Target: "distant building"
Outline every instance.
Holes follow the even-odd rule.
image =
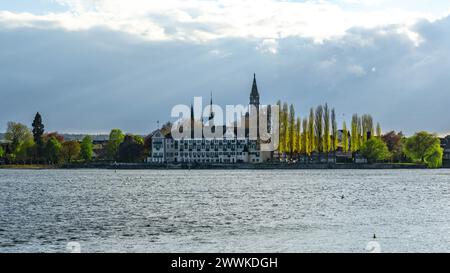
[[[441,138],[441,146],[444,152],[443,156],[443,160],[449,162],[450,162],[450,135],[443,138]]]
[[[203,136],[199,138],[195,138],[193,132],[190,139],[174,139],[169,132],[165,134],[162,130],[155,131],[151,136],[151,154],[147,160],[148,162],[157,163],[239,163],[260,163],[268,161],[272,158],[272,152],[260,151],[259,134],[257,139],[249,139],[247,127],[246,132],[242,137],[237,137],[235,133],[236,127],[223,127],[224,133],[223,138],[206,138]],[[260,97],[257,86],[256,79],[255,75],[250,96],[250,105],[254,106],[259,110],[260,102]],[[191,110],[191,125],[192,131],[194,121],[192,107]],[[210,119],[211,121],[214,115],[211,111]],[[258,114],[257,126],[259,127],[259,116]],[[210,124],[209,126],[215,126]]]

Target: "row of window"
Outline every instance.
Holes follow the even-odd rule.
[[[167,157],[179,157],[177,156],[184,157],[197,158],[207,157],[207,158],[211,157],[226,156],[230,157],[231,156],[243,156],[244,154],[243,152],[233,153],[228,152],[224,152],[204,153],[206,152],[200,153],[189,153],[185,152],[187,153],[167,153]],[[256,153],[251,153],[249,154],[257,157],[260,157],[260,153],[258,152],[254,152]],[[160,153],[156,153],[152,156],[157,157],[159,157],[163,155]]]

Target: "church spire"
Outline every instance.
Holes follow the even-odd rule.
[[[254,76],[252,88],[250,96],[250,105],[252,105],[259,106],[260,102],[259,101],[259,94],[256,81],[256,74],[254,74]]]

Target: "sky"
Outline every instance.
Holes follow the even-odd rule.
[[[30,124],[37,110],[42,114],[47,130],[68,133],[107,133],[113,128],[120,128],[127,132],[145,134],[155,130],[158,121],[169,121],[172,107],[178,104],[190,104],[194,96],[204,96],[206,104],[212,91],[215,104],[247,104],[254,72],[256,73],[262,104],[274,103],[279,99],[294,104],[298,115],[305,117],[311,107],[326,103],[336,108],[340,124],[344,119],[349,123],[353,113],[370,113],[382,126],[384,131],[395,130],[409,134],[423,130],[443,134],[450,133],[449,103],[450,99],[450,0],[327,0],[305,1],[241,0],[1,0],[0,6],[0,132],[5,132],[8,120]]]

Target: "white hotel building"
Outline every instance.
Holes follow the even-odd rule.
[[[234,128],[229,128],[225,133],[223,138],[194,138],[192,133],[192,138],[179,140],[173,139],[171,135],[163,135],[161,130],[155,131],[151,137],[152,143],[152,152],[147,161],[153,163],[202,163],[206,164],[211,163],[226,163],[230,164],[237,163],[262,163],[272,159],[272,152],[261,151],[260,148],[259,140],[249,139],[247,132],[245,137],[234,137]],[[250,96],[250,105],[256,106],[259,110],[259,94],[256,82],[256,77],[254,78],[252,89]],[[191,109],[191,124],[193,121],[193,113]]]

